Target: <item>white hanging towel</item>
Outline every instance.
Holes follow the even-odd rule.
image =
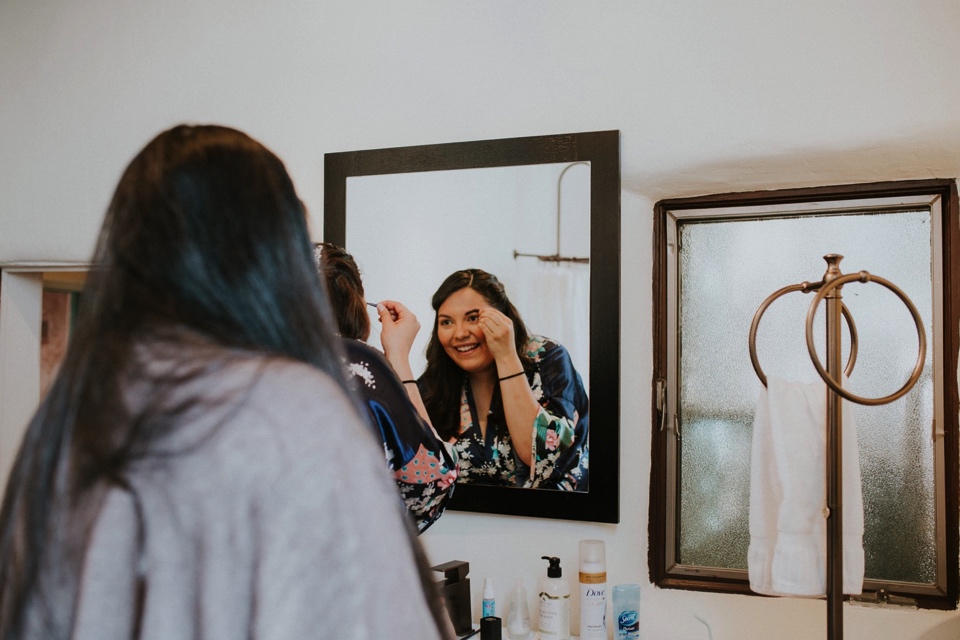
[[[820,596],[826,593],[826,472],[825,425],[826,385],[822,382],[812,384],[786,381],[769,375],[766,387],[759,394],[753,429],[750,495],[748,569],[751,589],[760,594],[794,596]],[[843,594],[861,594],[864,574],[863,527],[863,504],[856,428],[851,403],[845,399],[842,403],[842,446]]]

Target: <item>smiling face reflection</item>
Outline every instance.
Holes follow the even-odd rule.
[[[479,268],[458,270],[446,278],[431,299],[437,314],[434,333],[427,350],[427,367],[419,381],[424,404],[438,433],[451,444],[459,459],[459,483],[580,491],[588,491],[589,447],[589,403],[586,391],[565,347],[550,338],[531,333],[497,277]]]
[[[494,358],[489,350],[482,330],[479,324],[480,311],[489,305],[482,295],[470,288],[463,288],[450,295],[439,307],[437,321],[437,334],[440,342],[448,356],[462,369],[471,374],[495,369]]]

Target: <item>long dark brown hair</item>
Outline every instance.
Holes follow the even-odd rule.
[[[181,125],[161,133],[136,155],[122,175],[103,222],[75,328],[59,373],[29,424],[10,476],[0,513],[0,640],[16,640],[25,632],[28,617],[43,619],[45,638],[56,640],[69,636],[84,551],[103,496],[110,486],[126,487],[125,474],[131,463],[147,455],[153,442],[178,423],[174,414],[156,415],[157,402],[132,415],[122,397],[135,363],[134,347],[142,341],[181,328],[222,346],[283,356],[316,366],[346,388],[330,311],[315,267],[303,209],[284,165],[274,154],[245,134],[226,127]],[[197,362],[185,375],[197,377],[222,364]],[[197,399],[192,405],[173,408],[180,415],[204,399]]]
[[[433,329],[426,351],[426,366],[420,382],[424,403],[438,433],[446,439],[456,436],[459,430],[460,398],[465,374],[446,352],[438,337],[438,319],[435,312]],[[473,268],[457,271],[446,278],[434,294],[431,301],[432,307],[436,313],[449,296],[463,288],[471,288],[482,296],[490,305],[506,315],[513,322],[516,350],[526,371],[531,364],[531,359],[522,351],[529,338],[528,331],[518,311],[507,296],[503,284],[492,274],[480,269]]]
[[[366,340],[370,332],[370,323],[360,271],[352,255],[340,246],[324,242],[315,244],[315,255],[325,288],[330,299],[340,335],[344,337],[362,340]]]

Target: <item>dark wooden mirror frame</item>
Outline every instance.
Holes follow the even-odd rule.
[[[324,240],[350,248],[346,239],[347,217],[346,206],[347,178],[361,176],[586,161],[590,163],[590,390],[590,484],[587,493],[459,484],[448,508],[463,511],[610,523],[619,523],[620,257],[620,185],[619,130],[352,151],[325,154]],[[422,325],[429,330],[434,320],[425,318]]]

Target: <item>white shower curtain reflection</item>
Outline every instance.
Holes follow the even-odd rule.
[[[515,289],[507,292],[519,311],[530,332],[550,338],[566,347],[581,378],[585,388],[589,391],[589,264],[566,262],[561,263],[540,261],[535,258],[519,258]]]

